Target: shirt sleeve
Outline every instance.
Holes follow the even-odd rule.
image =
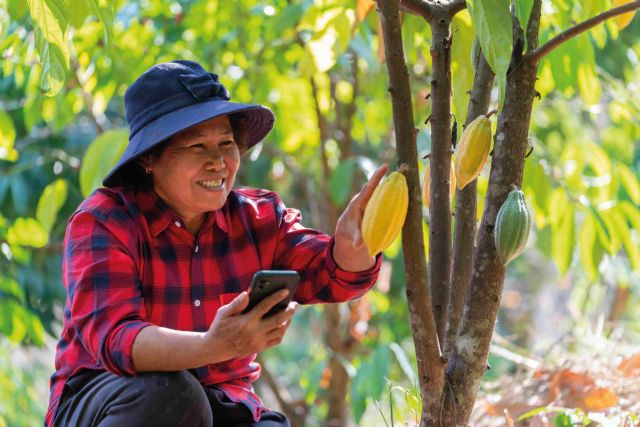
[[[290,269],[298,271],[301,276],[301,282],[294,297],[296,301],[305,304],[348,301],[360,297],[370,289],[376,282],[381,263],[381,255],[377,255],[376,262],[372,268],[359,272],[351,272],[341,269],[333,257],[333,247],[336,239],[316,230],[307,228],[302,225],[300,212],[294,209],[286,208],[280,199],[276,197],[276,216],[279,220],[279,226],[274,261],[275,268]]]
[[[80,341],[91,356],[107,370],[117,375],[136,375],[132,358],[132,348],[134,340],[139,331],[152,323],[145,320],[145,312],[141,288],[133,255],[132,233],[125,230],[126,226],[99,220],[89,212],[83,211],[74,215],[68,224],[63,251],[63,277],[70,309],[70,321]]]

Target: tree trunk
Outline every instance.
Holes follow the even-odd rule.
[[[495,138],[488,190],[473,263],[473,270],[469,294],[467,298],[455,345],[447,366],[447,381],[451,388],[445,395],[445,413],[442,424],[450,426],[466,426],[472,411],[481,379],[486,369],[486,362],[502,293],[505,270],[496,252],[493,234],[496,216],[513,184],[520,188],[522,180],[532,108],[535,92],[537,66],[523,59],[522,51],[516,48],[512,58],[510,70],[507,76],[507,86],[504,107],[499,117]],[[531,49],[537,48],[537,33],[539,26],[541,0],[535,0],[530,20],[527,39]],[[523,33],[516,30],[514,36],[515,46],[523,46]]]
[[[398,161],[407,165],[408,169],[406,174],[409,197],[408,211],[402,233],[402,239],[405,267],[406,289],[410,320],[415,347],[423,411],[421,425],[436,425],[442,404],[442,391],[444,387],[444,362],[441,356],[435,321],[432,309],[430,289],[428,285],[424,243],[422,231],[422,201],[418,170],[418,160],[416,142],[416,131],[414,123],[410,88],[401,35],[401,28],[397,0],[378,0],[378,6],[381,18],[389,79],[389,87],[392,103]]]

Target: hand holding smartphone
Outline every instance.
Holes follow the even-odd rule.
[[[242,313],[248,312],[261,302],[265,298],[273,293],[285,288],[288,289],[289,293],[286,298],[275,305],[263,316],[265,318],[286,309],[294,294],[300,281],[299,275],[297,271],[289,270],[260,270],[253,275],[249,291],[249,303],[247,307]]]

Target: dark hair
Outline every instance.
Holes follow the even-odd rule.
[[[137,160],[142,156],[147,156],[156,157],[160,156],[166,147],[166,143],[171,141],[173,136],[158,144],[148,151],[140,154],[136,158],[123,167],[118,173],[123,186],[137,187],[143,189],[147,189],[151,188],[153,184],[152,175],[146,173],[144,168]],[[246,125],[247,121],[246,116],[241,112],[229,115],[229,119],[236,143],[242,156],[247,150],[248,130]]]

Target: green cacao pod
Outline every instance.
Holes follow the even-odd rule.
[[[368,202],[363,215],[362,226],[362,236],[370,255],[374,256],[391,245],[401,230],[405,220],[408,207],[408,189],[405,176],[401,171],[405,170],[401,167],[400,171],[393,172],[377,186]]]
[[[458,188],[462,189],[468,184],[477,178],[486,162],[490,151],[491,143],[491,123],[488,116],[480,115],[466,127],[461,137],[457,147],[454,165],[454,171],[456,178]]]
[[[502,262],[505,266],[523,251],[527,242],[531,225],[531,215],[526,204],[523,192],[515,188],[510,193],[498,212],[494,229],[494,236],[496,248]]]

